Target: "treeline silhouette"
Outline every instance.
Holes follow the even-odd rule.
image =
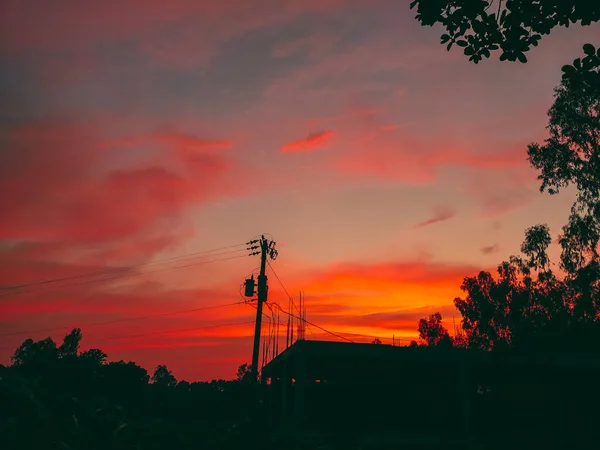
[[[562,67],[562,81],[555,91],[553,104],[549,110],[548,137],[543,144],[533,143],[528,146],[528,159],[532,167],[538,171],[541,191],[556,195],[569,186],[575,188],[576,194],[567,222],[556,240],[561,249],[559,262],[551,261],[548,251],[553,241],[548,225],[542,224],[527,228],[520,255],[512,256],[498,266],[496,278],[486,271],[464,279],[461,288],[466,297],[454,299],[454,304],[462,317],[460,330],[452,339],[441,323],[441,315],[435,314],[419,321],[419,331],[422,343],[430,345],[451,345],[488,350],[529,350],[583,352],[597,352],[600,334],[600,50],[588,43],[582,47],[584,56]]]
[[[552,240],[547,225],[537,225],[526,230],[526,239],[522,246],[523,256],[514,256],[499,265],[495,278],[490,272],[484,271],[475,276],[465,278],[461,286],[466,295],[455,299],[453,303],[462,317],[460,326],[453,335],[443,326],[441,313],[436,313],[420,320],[418,324],[420,343],[414,341],[410,344],[447,347],[455,346],[490,351],[528,351],[583,353],[600,353],[600,263],[597,257],[593,257],[585,264],[560,276],[551,271],[552,262],[545,251]]]
[[[461,286],[464,295],[455,299],[454,304],[461,316],[460,324],[451,334],[444,325],[439,311],[418,321],[419,341],[410,342],[412,346],[427,346],[449,351],[461,348],[489,356],[471,377],[477,386],[474,427],[479,432],[486,430],[495,437],[482,441],[480,448],[487,448],[498,440],[498,434],[518,433],[506,448],[525,442],[525,437],[536,436],[526,446],[550,448],[596,448],[600,437],[597,432],[597,407],[600,397],[598,382],[600,375],[600,263],[599,247],[600,235],[600,51],[589,43],[583,46],[584,56],[562,67],[562,81],[555,91],[554,102],[549,111],[548,137],[543,144],[533,143],[528,146],[528,161],[538,172],[540,191],[555,195],[568,187],[575,188],[576,194],[567,222],[557,238],[553,238],[546,223],[527,228],[519,253],[498,264],[496,275],[486,271],[465,278]],[[551,261],[549,249],[554,242],[561,250],[558,261]],[[511,52],[509,41],[503,55]]]
[[[196,382],[178,381],[166,366],[159,365],[151,377],[145,369],[133,362],[107,362],[107,355],[99,349],[78,352],[83,333],[77,327],[58,346],[50,337],[36,342],[28,338],[16,349],[10,367],[0,366],[0,433],[3,449],[159,449],[218,448],[238,448],[242,440],[248,440],[248,433],[240,431],[248,420],[253,399],[247,364],[240,366],[237,379]]]

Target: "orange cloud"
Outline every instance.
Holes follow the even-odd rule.
[[[437,311],[441,312],[448,322],[456,314],[458,324],[459,316],[452,303],[455,297],[461,295],[460,285],[465,277],[474,275],[482,269],[471,265],[437,263],[423,259],[416,260],[363,263],[344,262],[330,265],[318,270],[293,272],[288,275],[276,268],[281,278],[286,281],[288,291],[293,295],[300,289],[304,291],[308,320],[336,333],[351,333],[359,335],[377,336],[391,339],[393,334],[398,338],[414,339],[417,335],[417,323],[419,319]],[[269,294],[272,301],[279,300],[281,306],[287,310],[288,304],[284,292],[273,282]],[[313,329],[313,333],[322,333],[317,329]],[[321,335],[329,340],[334,337]]]
[[[285,144],[282,148],[282,153],[297,153],[310,152],[322,148],[327,145],[334,135],[334,131],[322,131],[324,132],[313,133],[307,136],[307,138],[295,141]]]
[[[445,325],[452,322],[453,316],[458,316],[460,321],[460,316],[450,301],[448,305],[433,305],[429,307],[422,307],[407,309],[400,309],[391,311],[362,314],[337,315],[327,317],[326,322],[336,329],[342,328],[344,330],[352,329],[356,330],[365,329],[371,330],[378,335],[390,335],[395,334],[398,336],[417,336],[417,331],[418,321],[422,318],[426,317],[434,312],[440,312],[445,320]]]

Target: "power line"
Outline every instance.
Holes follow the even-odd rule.
[[[132,335],[113,336],[109,337],[101,338],[98,340],[108,340],[128,338],[144,337],[145,336],[165,334],[182,332],[189,331],[193,331],[201,329],[206,329],[224,327],[238,325],[255,323],[251,320],[249,321],[231,322],[231,323],[211,325],[201,326],[189,328],[163,331],[144,333]]]
[[[281,280],[272,266],[268,260],[267,263],[272,272],[273,273],[289,299],[291,299],[291,297]],[[300,315],[302,315],[297,305],[292,300],[292,303],[299,314]],[[308,326],[309,331],[313,337],[313,339],[316,339],[314,334],[311,328],[309,327]],[[302,319],[305,323],[309,324],[309,322],[305,320],[307,319]]]
[[[288,297],[288,298],[292,298],[291,297],[281,280],[272,266],[268,260],[267,263],[269,267],[281,286]],[[331,332],[308,321],[305,318],[304,320],[307,324],[312,325],[324,331],[337,337],[341,338],[350,342],[354,342],[341,336]],[[352,333],[342,333],[345,334],[362,337],[377,338],[381,338],[378,336],[368,335]],[[292,317],[299,318],[284,311],[280,307],[280,310]],[[300,312],[296,304],[293,303],[296,310],[300,315]],[[398,338],[397,340],[402,341],[410,341],[410,339],[402,339]],[[310,327],[308,327],[314,339],[315,336]]]
[[[285,287],[277,274],[273,268],[269,261],[267,261],[267,263],[269,267],[275,276],[281,286],[288,297],[289,298],[291,299],[291,296]]]
[[[123,278],[161,272],[170,270],[193,267],[205,264],[247,257],[244,255],[239,255],[226,258],[214,259],[216,260],[202,261],[197,263],[180,266],[168,267],[155,270],[132,273],[120,276],[90,280],[82,282],[55,286],[53,288],[55,289],[67,287],[77,286],[99,282],[110,281]],[[52,288],[48,289],[38,289],[4,293],[0,294],[0,297],[23,294],[23,293],[44,292],[52,290]]]
[[[231,303],[190,309],[156,314],[143,316],[139,316],[128,318],[84,324],[80,328],[126,322],[151,318],[190,313],[232,306],[241,304],[245,302],[238,301]],[[56,331],[64,329],[72,329],[76,327],[64,326],[58,327],[9,333],[0,334],[0,337],[5,337],[17,335],[30,334],[51,331]]]
[[[337,334],[320,326],[313,323],[305,320],[308,324],[314,326],[314,327],[331,335],[340,339],[347,341],[351,343],[355,342],[339,334]],[[280,309],[283,313],[289,315],[289,316],[294,318],[299,319],[299,317],[294,315],[293,313],[287,312],[282,309]]]
[[[209,254],[208,253],[240,246],[246,244],[235,244],[237,245],[198,252],[195,252],[174,257],[166,258],[139,264],[109,269],[72,276],[45,280],[9,286],[0,287],[0,291],[10,290],[39,285],[47,284],[64,281],[69,281],[75,279],[97,276],[106,274],[131,270],[136,268],[148,266],[156,264],[163,264],[170,261],[176,262],[205,257],[212,257],[246,250],[244,249],[226,251],[221,253]],[[204,256],[200,255],[207,254]]]
[[[387,339],[391,340],[392,338],[379,336],[362,334],[358,333],[343,333],[339,332],[342,334],[351,336],[364,337],[370,338]],[[416,339],[400,338],[393,338],[395,340],[400,342],[405,341],[405,342],[409,342]]]

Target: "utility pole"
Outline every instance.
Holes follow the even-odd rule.
[[[258,380],[258,365],[260,349],[260,342],[262,318],[263,303],[267,301],[267,293],[268,289],[267,284],[266,268],[267,258],[276,259],[277,255],[275,248],[275,242],[266,240],[263,234],[259,240],[250,241],[248,245],[260,244],[249,247],[249,251],[260,248],[260,252],[254,252],[249,255],[261,254],[261,260],[260,273],[257,282],[257,311],[255,325],[254,342],[253,349],[251,373],[251,378],[254,383]]]

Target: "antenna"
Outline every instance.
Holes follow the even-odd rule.
[[[293,320],[292,321],[292,325],[290,328],[290,346],[294,344],[294,326],[295,324]],[[294,315],[294,314],[294,298],[290,299],[292,302],[292,309],[289,310],[293,313],[291,314]]]
[[[286,341],[286,349],[289,348],[290,344],[290,333],[291,317],[289,313],[291,305],[291,298],[288,298],[288,313],[287,320]]]
[[[305,336],[306,328],[306,309],[305,296],[303,291],[303,308],[304,306],[303,313],[303,333]]]

